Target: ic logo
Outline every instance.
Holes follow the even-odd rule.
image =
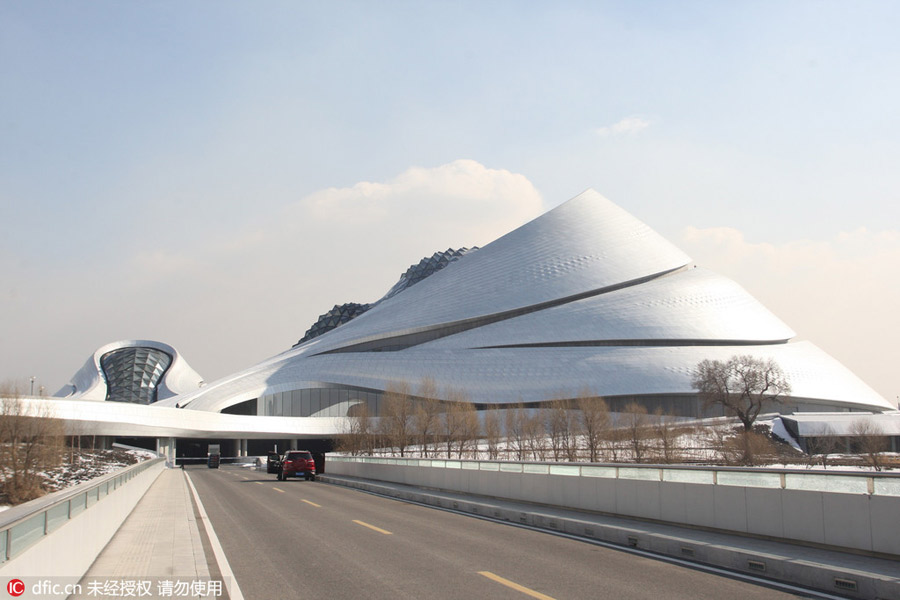
[[[8,582],[7,586],[7,590],[10,595],[14,597],[21,596],[25,591],[25,585],[23,581],[18,579],[13,579]]]

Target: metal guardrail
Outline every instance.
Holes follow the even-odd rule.
[[[536,474],[684,483],[840,493],[863,494],[900,497],[900,474],[875,472],[806,470],[734,467],[707,467],[664,465],[535,462],[497,461],[341,456],[328,454],[328,461],[470,470],[526,474]]]
[[[126,468],[51,494],[20,506],[14,507],[0,513],[0,564],[16,557],[29,547],[105,497],[117,490],[129,481],[147,469],[164,461],[164,458],[155,458],[130,466]]]

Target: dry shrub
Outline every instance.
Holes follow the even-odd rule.
[[[733,436],[725,438],[722,445],[721,452],[726,464],[739,464],[747,466],[751,466],[768,462],[777,455],[777,449],[768,435],[755,431],[741,431]]]
[[[0,441],[0,492],[7,503],[18,504],[39,497],[45,493],[42,473],[58,464],[61,459],[64,436],[63,423],[42,406],[34,407],[21,399],[19,389],[13,385],[0,390]]]

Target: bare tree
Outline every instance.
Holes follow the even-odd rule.
[[[505,418],[505,426],[508,451],[514,452],[517,460],[524,460],[527,451],[526,444],[526,426],[527,414],[522,404],[507,407]]]
[[[639,463],[643,461],[647,450],[647,441],[648,433],[647,428],[649,420],[646,407],[635,402],[631,402],[624,407],[624,413],[621,417],[630,447],[633,460]]]
[[[549,437],[554,460],[558,461],[564,458],[571,462],[577,460],[578,422],[570,407],[569,400],[558,399],[551,402],[550,408],[544,411],[545,425]]]
[[[413,404],[408,383],[402,381],[393,382],[387,386],[383,396],[382,405],[382,413],[379,424],[381,433],[391,447],[397,447],[401,457],[405,455],[406,449],[410,442],[412,431],[412,422]]]
[[[440,416],[439,422],[440,434],[443,439],[446,451],[446,457],[451,459],[453,450],[455,447],[461,456],[461,436],[465,428],[465,407],[468,403],[467,396],[458,390],[451,389],[447,393],[447,400],[444,411]]]
[[[625,438],[625,433],[616,422],[615,426],[609,426],[606,430],[601,432],[600,439],[600,446],[603,450],[605,459],[612,462],[618,462],[623,450],[623,445]]]
[[[348,413],[348,422],[347,433],[340,441],[339,450],[355,455],[367,454],[371,455],[374,449],[374,435],[372,419],[369,414],[367,405],[364,401],[352,406]]]
[[[502,428],[498,411],[490,409],[483,411],[483,424],[482,422],[484,440],[487,446],[488,456],[490,460],[496,460],[499,456],[499,444],[502,433]]]
[[[663,412],[661,408],[655,411],[653,420],[652,431],[654,435],[659,456],[665,464],[669,464],[681,461],[682,454],[678,442],[681,432],[678,426],[676,418]]]
[[[460,405],[459,416],[460,420],[459,443],[459,457],[462,458],[464,452],[468,451],[471,455],[473,459],[477,459],[477,455],[478,437],[480,428],[480,424],[477,412],[475,406],[470,402],[465,402]]]
[[[33,407],[23,400],[20,387],[15,384],[6,384],[0,390],[0,471],[3,476],[1,492],[9,503],[18,504],[38,497],[44,494],[42,472],[51,467],[57,466],[63,450],[64,424],[45,406]]]
[[[878,471],[882,469],[882,453],[888,449],[888,440],[882,428],[869,418],[863,418],[853,422],[850,427],[851,438],[853,449],[864,457],[868,464]]]
[[[442,408],[441,403],[437,398],[437,391],[434,381],[429,378],[424,378],[420,384],[417,393],[420,399],[415,408],[413,415],[413,425],[416,436],[422,449],[422,456],[429,457],[429,446],[439,425],[439,415]]]
[[[696,367],[692,381],[693,388],[699,392],[699,396],[704,405],[721,405],[727,413],[738,417],[744,426],[745,432],[750,432],[755,421],[762,409],[767,404],[783,402],[783,397],[791,392],[791,387],[780,366],[772,359],[761,359],[748,355],[735,355],[725,362],[714,360],[703,360]]]
[[[523,409],[523,426],[524,438],[527,449],[531,453],[533,460],[546,460],[546,431],[544,425],[544,420],[540,410],[536,410],[532,411]]]
[[[580,393],[576,401],[580,419],[580,426],[588,453],[590,462],[597,462],[603,437],[608,433],[610,425],[609,409],[606,403],[602,398],[594,396],[586,390]]]
[[[827,469],[828,459],[829,455],[833,454],[838,452],[841,445],[840,438],[837,437],[832,427],[826,424],[815,431],[810,435],[806,437],[807,464],[809,468],[815,465],[818,459],[821,463],[823,469]]]

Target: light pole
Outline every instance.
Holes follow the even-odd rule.
[[[30,380],[31,382],[31,394],[30,394],[33,398],[34,394],[34,383],[36,379],[36,376],[31,376]]]

